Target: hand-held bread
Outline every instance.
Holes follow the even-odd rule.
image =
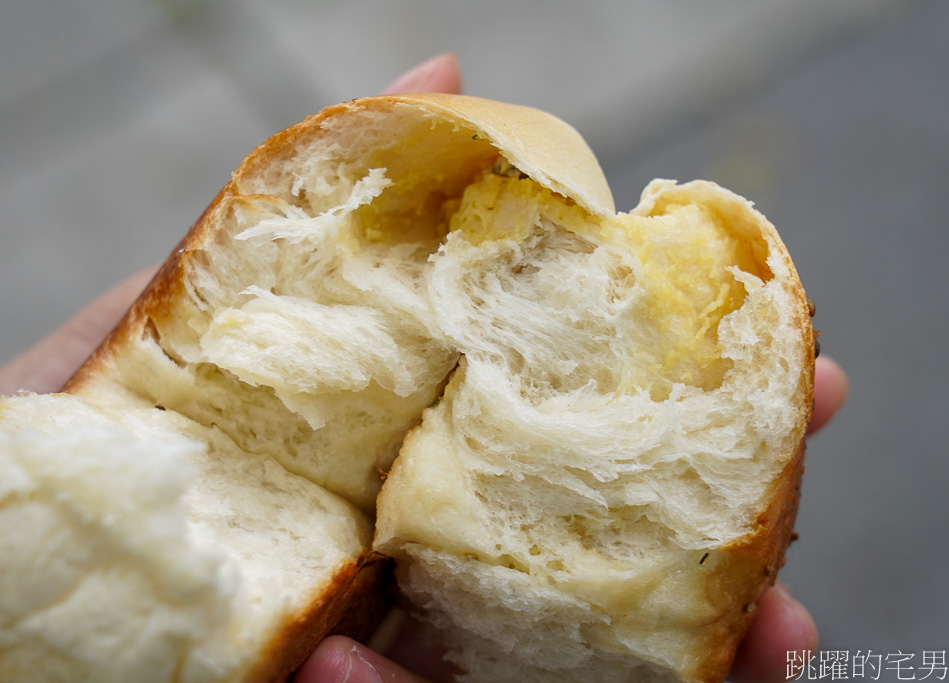
[[[0,678],[47,680],[125,680],[137,661],[165,662],[142,672],[148,680],[282,680],[328,632],[366,632],[382,602],[382,553],[395,558],[400,590],[437,630],[472,680],[722,680],[759,596],[781,565],[793,524],[813,382],[813,341],[803,289],[775,229],[744,200],[710,183],[653,182],[631,214],[617,214],[597,162],[575,130],[542,112],[473,98],[428,95],[369,98],[330,108],[272,138],[248,157],[113,333],[64,389],[75,396],[20,396],[0,403],[0,516],[6,521],[0,542],[19,550],[0,576]],[[136,511],[129,494],[152,501]]]
[[[433,291],[441,326],[463,356],[441,400],[408,436],[379,497],[376,549],[397,559],[399,586],[449,640],[450,656],[476,680],[547,680],[536,670],[550,670],[550,680],[714,680],[725,675],[758,597],[781,564],[796,510],[802,439],[810,400],[812,354],[806,305],[792,266],[774,232],[745,201],[708,183],[653,182],[631,215],[586,217],[579,208],[526,180],[492,175],[468,187],[445,243],[433,258]],[[515,219],[492,222],[495,212]]]

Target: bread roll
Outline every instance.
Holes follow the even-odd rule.
[[[595,157],[572,127],[536,110],[462,96],[406,95],[362,99],[327,109],[266,141],[247,158],[115,330],[57,396],[16,396],[0,402],[0,519],[7,562],[0,577],[0,680],[284,681],[325,634],[366,634],[384,605],[385,555],[395,560],[399,591],[443,639],[469,680],[723,680],[757,599],[782,563],[795,513],[813,381],[813,339],[803,290],[778,233],[748,202],[710,183],[653,182],[631,214],[617,214]]]

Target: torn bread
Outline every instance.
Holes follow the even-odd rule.
[[[20,560],[0,578],[5,586],[57,584],[59,592],[24,591],[24,599],[0,602],[0,674],[26,680],[124,680],[129,653],[164,666],[138,671],[148,680],[283,680],[328,633],[366,631],[382,600],[383,554],[395,558],[400,590],[440,635],[471,680],[723,680],[759,594],[773,581],[791,534],[813,381],[813,341],[803,289],[775,229],[744,200],[710,183],[653,182],[630,214],[616,214],[602,172],[580,136],[565,123],[531,109],[456,95],[372,97],[329,108],[268,140],[248,157],[113,333],[63,389],[72,396],[8,398],[0,406],[0,464],[12,472],[0,494],[0,512],[33,543],[5,531],[2,543],[17,543]],[[155,503],[131,515],[129,495],[149,496],[154,482]],[[74,550],[107,544],[107,554]]]

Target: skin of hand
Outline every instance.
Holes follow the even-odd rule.
[[[44,393],[58,390],[112,328],[153,276],[156,269],[151,268],[135,274],[101,296],[42,341],[0,369],[0,395],[9,395],[21,390]],[[410,619],[406,617],[384,656],[349,638],[333,636],[324,640],[295,676],[295,683],[368,682],[415,683],[452,681],[457,669],[442,660],[441,651],[422,644]],[[786,652],[817,650],[817,630],[807,610],[791,596],[787,588],[779,583],[766,594],[759,604],[754,621],[738,652],[730,680],[736,683],[760,683],[785,680]],[[462,88],[461,70],[454,54],[443,54],[430,59],[405,73],[384,90],[385,95],[403,92],[431,92],[460,93]],[[814,409],[808,432],[813,433],[825,425],[842,405],[848,390],[847,377],[839,365],[825,357],[819,357],[816,365]]]

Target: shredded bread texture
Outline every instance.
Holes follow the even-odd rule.
[[[10,528],[47,529],[0,579],[0,678],[47,680],[127,680],[135,660],[164,663],[135,673],[140,681],[282,680],[369,595],[383,595],[377,553],[394,558],[400,590],[473,681],[721,681],[748,622],[749,606],[773,580],[791,533],[813,377],[813,347],[804,293],[776,231],[748,202],[710,183],[652,182],[635,210],[617,215],[596,161],[574,130],[540,112],[459,96],[400,96],[362,100],[328,110],[270,140],[248,158],[113,334],[65,388],[72,396],[19,396],[0,400],[0,513]],[[51,582],[63,597],[41,597],[36,587],[15,598],[10,587]],[[98,501],[76,522],[61,506],[71,499]],[[104,624],[77,636],[74,625],[95,618]],[[108,539],[121,553],[91,553]],[[3,533],[0,544],[22,543],[20,536]]]
[[[753,533],[773,482],[787,464],[797,434],[783,433],[800,408],[772,398],[799,392],[804,359],[772,329],[766,339],[750,310],[796,307],[796,297],[772,276],[764,239],[751,240],[739,222],[716,214],[725,207],[667,201],[599,222],[528,180],[489,176],[468,188],[445,243],[433,258],[433,293],[439,325],[464,358],[442,398],[405,442],[381,497],[375,546],[401,559],[401,585],[452,643],[451,656],[476,680],[548,680],[535,672],[547,670],[552,680],[584,680],[602,666],[604,680],[641,680],[615,664],[620,657],[639,675],[675,680],[675,672],[699,667],[703,655],[683,646],[682,633],[713,635],[729,597],[704,589],[702,579],[720,561],[719,552]],[[531,666],[521,670],[495,655],[500,650]],[[672,189],[670,184],[657,183],[646,194]],[[482,605],[488,584],[492,603]]]

